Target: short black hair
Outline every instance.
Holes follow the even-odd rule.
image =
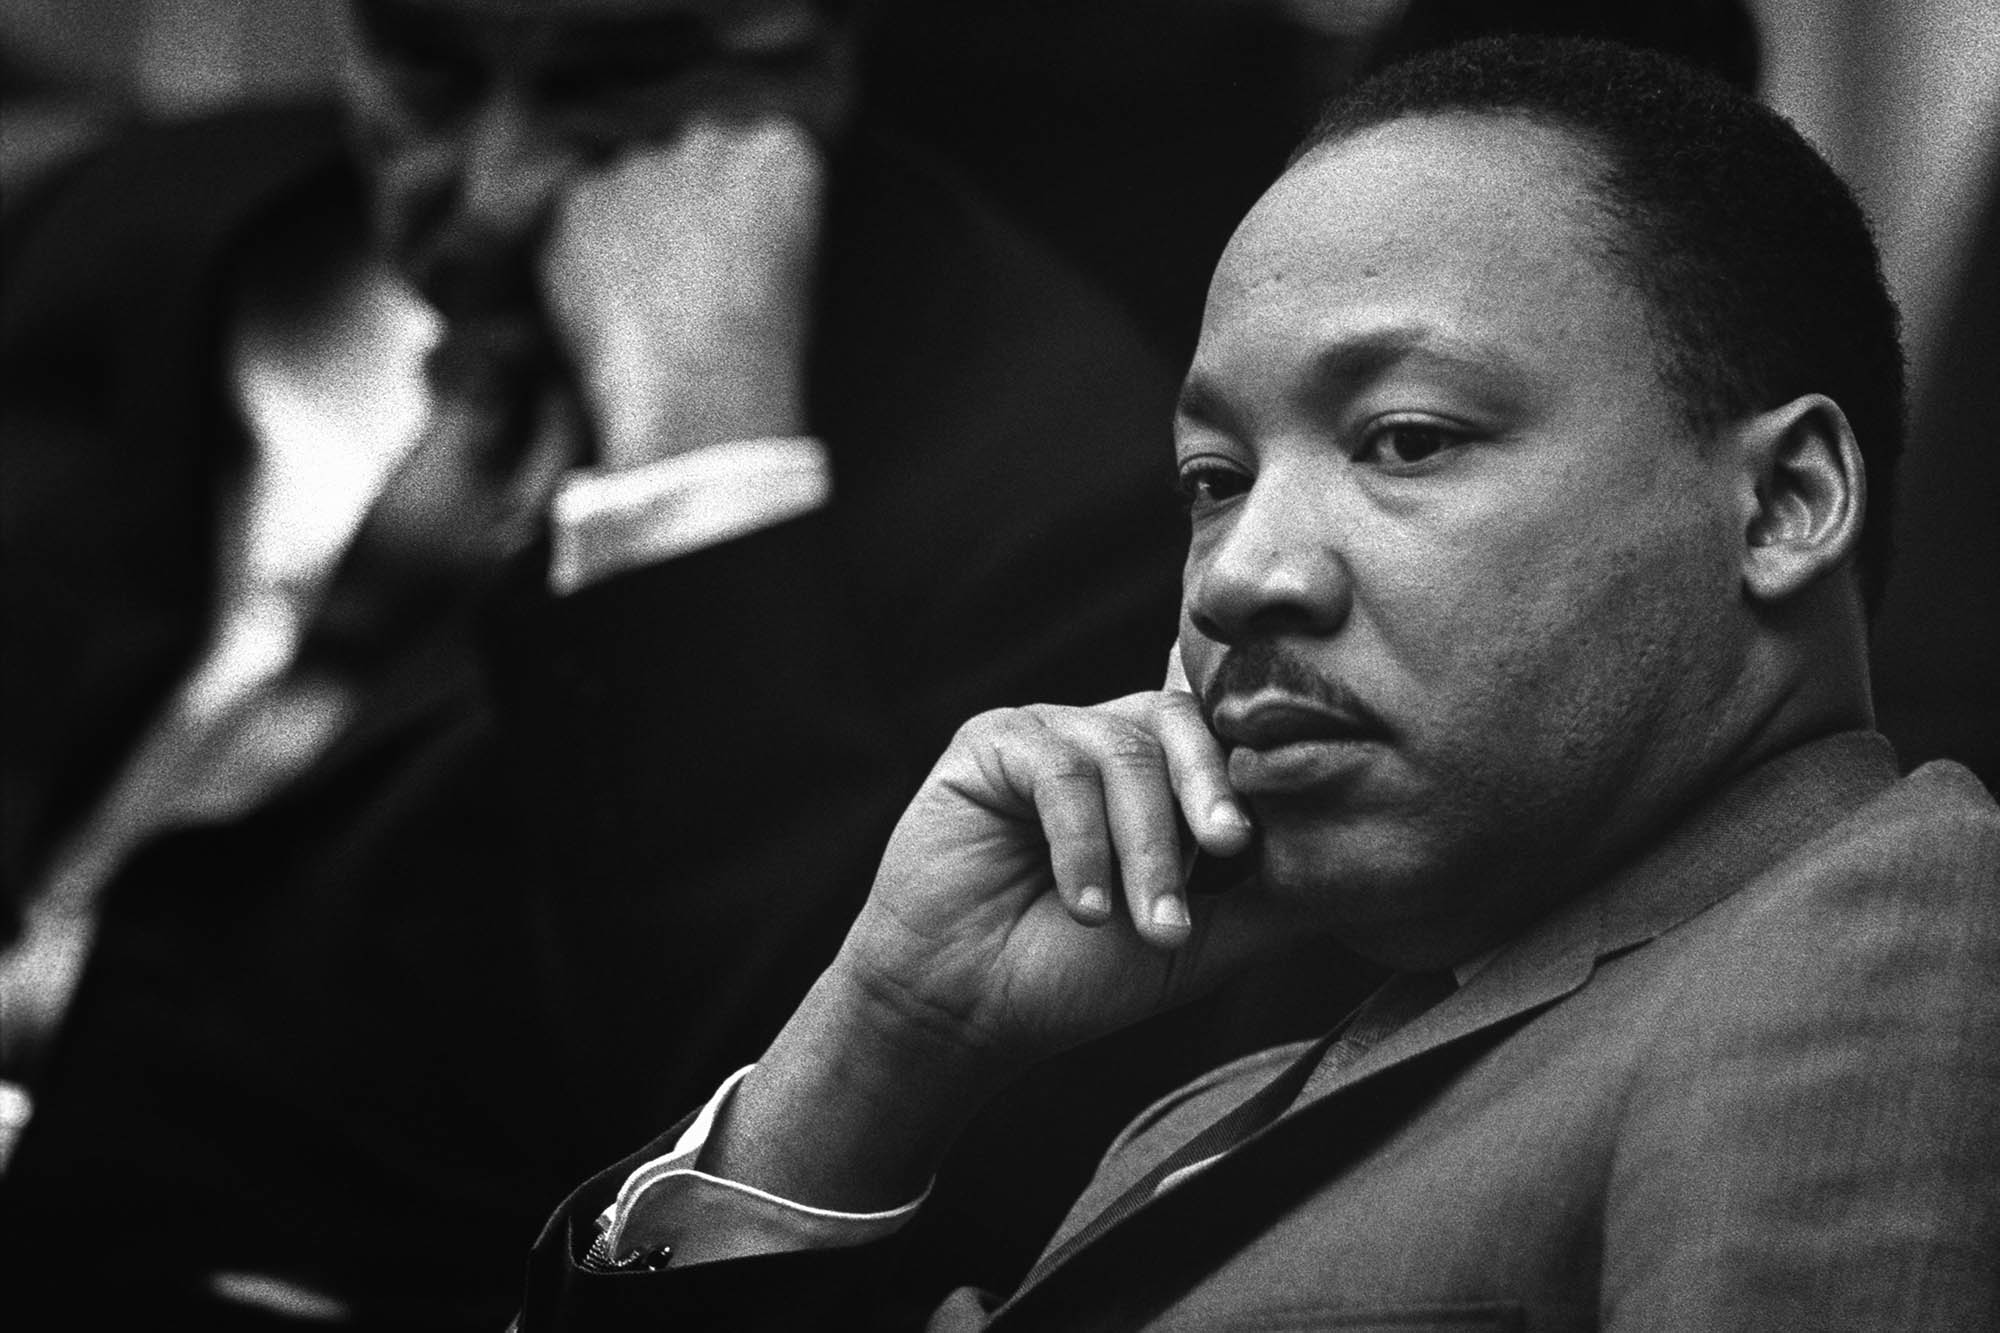
[[[1838,400],[1860,441],[1870,500],[1856,560],[1866,604],[1876,607],[1886,575],[1894,473],[1904,434],[1904,369],[1897,317],[1866,218],[1848,186],[1783,116],[1711,75],[1659,54],[1594,40],[1510,36],[1475,40],[1391,66],[1337,98],[1290,160],[1404,117],[1457,113],[1511,114],[1575,135],[1601,162],[1595,211],[1605,220],[1602,254],[1611,270],[1640,294],[1653,314],[1662,380],[1701,434],[1814,391]]]

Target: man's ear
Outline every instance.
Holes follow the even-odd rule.
[[[1778,601],[1791,597],[1834,569],[1853,553],[1860,535],[1866,504],[1864,465],[1852,430],[1841,408],[1826,396],[1813,393],[1740,422],[1734,432],[1740,461],[1744,516],[1743,574],[1746,591],[1757,601]]]

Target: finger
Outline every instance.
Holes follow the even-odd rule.
[[[1112,916],[1113,853],[1104,800],[1102,778],[1095,764],[1072,744],[1034,719],[1029,721],[1033,731],[1018,734],[1004,753],[1011,784],[1028,794],[1049,850],[1050,866],[1059,899],[1075,921],[1096,927]]]
[[[1174,797],[1163,749],[1147,728],[1104,711],[1080,710],[1064,715],[1061,724],[1094,760],[1100,775],[1103,806],[1108,823],[1124,901],[1139,935],[1157,947],[1176,948],[1187,939],[1189,920],[1181,889],[1182,844]]]
[[[1111,711],[1151,731],[1165,757],[1169,779],[1181,813],[1201,850],[1224,859],[1242,854],[1251,843],[1255,831],[1244,805],[1227,781],[1226,754],[1202,718],[1198,703],[1191,694],[1168,691],[1129,696],[1110,705]]]
[[[1165,757],[1181,812],[1201,849],[1224,859],[1248,850],[1254,831],[1243,803],[1228,783],[1226,753],[1203,719],[1198,704],[1192,695],[1170,692],[1157,696],[1154,731]]]

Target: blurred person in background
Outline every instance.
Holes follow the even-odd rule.
[[[8,218],[10,640],[38,645],[9,683],[9,711],[36,744],[10,755],[9,882],[63,869],[59,832],[102,793],[140,721],[195,656],[175,707],[235,710],[237,731],[275,740],[199,810],[207,823],[138,842],[109,884],[64,1026],[35,1069],[36,1112],[0,1185],[13,1297],[63,1300],[73,1313],[492,1326],[513,1299],[520,1246],[559,1189],[574,1144],[625,1144],[747,1036],[773,1028],[794,982],[830,948],[861,889],[847,863],[869,857],[930,751],[969,710],[1028,692],[1076,697],[1155,674],[1177,525],[1156,461],[1171,395],[1166,373],[1108,301],[934,164],[854,120],[851,13],[813,4],[357,0],[346,109],[250,110],[124,140],[44,182]],[[380,494],[323,545],[346,553],[333,571],[257,568],[266,525],[314,511],[259,492],[261,459],[334,439],[379,459]],[[672,1011],[683,1051],[644,1071],[604,1056]],[[232,655],[257,688],[218,706],[201,691]],[[171,731],[151,749],[156,789],[181,758]],[[619,994],[596,984],[613,970],[648,980]],[[26,942],[69,905],[29,912]]]

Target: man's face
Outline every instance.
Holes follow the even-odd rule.
[[[1713,772],[1748,637],[1735,552],[1743,531],[1724,449],[1703,449],[1660,384],[1645,306],[1595,258],[1584,151],[1569,136],[1510,117],[1409,118],[1320,150],[1285,176],[1246,218],[1218,267],[1177,424],[1179,468],[1193,508],[1182,627],[1182,655],[1262,831],[1263,882],[1363,950],[1404,965],[1446,965],[1512,933],[1646,833]]]
[[[826,133],[844,101],[840,33],[808,0],[349,0],[352,33],[349,96],[375,186],[377,230],[390,255],[449,319],[516,319],[535,308],[533,256],[559,193],[579,172],[626,149],[667,140],[690,110],[783,111]]]

